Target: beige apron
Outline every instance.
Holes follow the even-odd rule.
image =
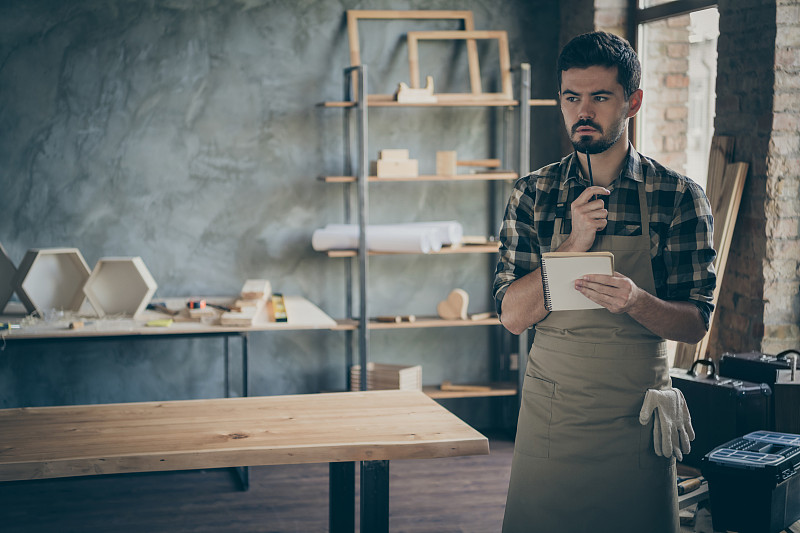
[[[537,327],[525,374],[510,483],[503,527],[503,533],[603,533],[675,533],[679,532],[675,461],[655,455],[653,447],[653,422],[643,427],[637,419],[647,389],[670,387],[665,342],[625,314],[614,314],[604,309],[551,312]],[[641,288],[655,295],[655,286],[650,257],[649,214],[643,182],[638,185],[643,230],[640,236],[597,236],[591,250],[609,250],[615,255],[615,269],[633,280]],[[551,249],[555,250],[567,237],[561,233],[562,219],[556,218]],[[559,203],[566,203],[567,188],[560,192]]]

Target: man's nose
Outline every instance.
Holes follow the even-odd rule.
[[[594,118],[595,114],[591,102],[583,101],[580,106],[578,110],[578,119],[589,119]]]

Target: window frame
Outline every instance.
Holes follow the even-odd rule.
[[[645,8],[638,7],[641,0],[628,0],[628,22],[627,33],[629,42],[638,55],[640,52],[638,39],[639,27],[644,24],[664,19],[699,11],[718,6],[718,0],[673,0],[658,5]],[[632,120],[628,129],[628,139],[635,145],[637,122]]]

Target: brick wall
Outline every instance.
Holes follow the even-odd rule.
[[[719,0],[720,32],[718,44],[715,133],[735,137],[735,160],[748,162],[750,167],[717,309],[717,315],[708,354],[716,358],[724,351],[760,350],[772,354],[784,349],[800,347],[800,122],[800,0]],[[625,2],[621,0],[569,0],[562,3],[562,43],[586,29],[575,30],[581,17],[588,19],[591,12],[595,27],[624,36]],[[656,111],[664,119],[659,130],[648,132],[649,142],[660,145],[664,152],[653,156],[678,171],[682,163],[670,155],[670,149],[679,148],[680,122],[686,120],[684,106],[681,102],[676,105],[665,104]],[[676,94],[685,92],[684,70],[668,63],[658,68],[664,85]],[[666,48],[675,61],[682,61],[682,48]],[[665,101],[653,94],[658,88],[646,88],[646,98],[652,102]],[[669,37],[669,23],[663,22],[664,36]]]
[[[642,122],[645,126],[643,131],[638,132],[639,142],[637,149],[675,171],[685,174],[687,158],[686,153],[688,128],[689,72],[689,46],[688,41],[690,20],[688,14],[646,24],[646,36],[639,45],[644,70],[642,88],[644,92],[643,106],[641,113],[646,120]]]
[[[764,263],[764,337],[761,349],[768,353],[775,353],[784,349],[800,347],[800,233],[798,229],[800,225],[800,112],[800,1],[778,0],[776,7],[774,94],[771,138],[768,147],[766,195],[766,257]]]
[[[778,237],[774,208],[768,216],[767,207],[775,191],[770,159],[773,115],[773,90],[775,83],[775,57],[776,11],[774,2],[736,1],[728,0],[719,2],[720,22],[715,130],[717,134],[735,136],[735,160],[748,162],[750,167],[716,311],[717,315],[709,349],[710,355],[718,356],[724,351],[758,350],[773,344],[765,338],[766,300],[773,291],[774,281],[767,283],[765,276],[775,268],[767,254],[774,245],[768,243],[768,237]]]
[[[596,30],[601,30],[618,35],[629,40],[631,40],[627,34],[627,20],[628,0],[595,0],[594,26]]]

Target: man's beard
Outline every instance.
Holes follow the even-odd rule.
[[[594,122],[588,119],[580,120],[572,126],[570,139],[575,150],[583,153],[596,154],[604,152],[616,143],[621,138],[626,122],[624,118],[615,122],[612,128],[605,135],[602,128]],[[600,134],[599,138],[595,140],[589,135],[580,135],[575,141],[576,129],[584,126],[588,126],[594,128]]]

